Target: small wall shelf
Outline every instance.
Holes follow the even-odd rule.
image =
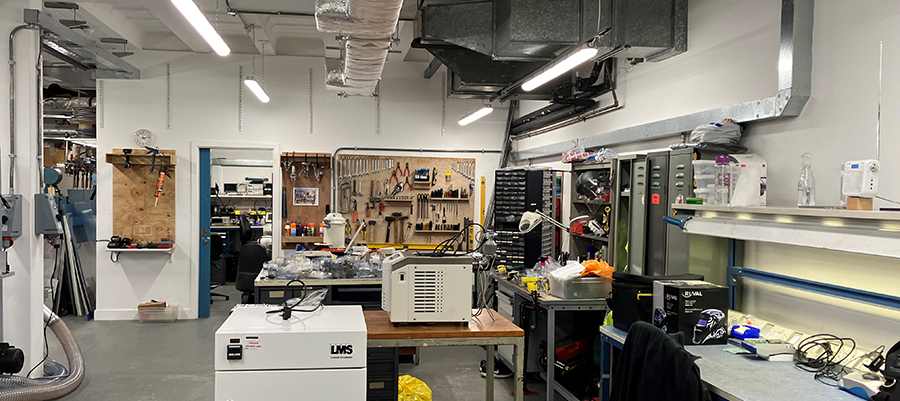
[[[323,240],[323,236],[282,236],[282,243],[289,244],[302,244],[321,243]]]
[[[173,253],[175,248],[174,246],[170,248],[106,248],[105,251],[110,254],[110,259],[116,264],[121,253],[131,254],[133,253],[142,254],[166,254],[170,256],[170,258]]]

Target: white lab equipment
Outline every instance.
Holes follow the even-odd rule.
[[[331,213],[326,216],[323,222],[325,228],[323,242],[335,248],[344,248],[345,232],[345,228],[347,224],[347,220],[339,213]]]
[[[246,401],[263,399],[271,401],[283,401],[303,399],[314,400],[363,400],[366,396],[367,330],[361,306],[324,306],[312,312],[296,312],[286,321],[278,313],[266,313],[278,308],[271,305],[238,305],[215,334],[215,401]]]
[[[469,256],[419,256],[400,251],[382,261],[382,309],[389,312],[391,323],[468,322],[471,317],[473,276],[472,272],[473,258]]]
[[[880,161],[871,160],[847,161],[842,166],[842,195],[848,197],[855,197],[872,198],[876,196],[878,192],[878,185],[880,170]]]

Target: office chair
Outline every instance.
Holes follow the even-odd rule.
[[[210,236],[210,267],[211,265],[210,274],[211,278],[210,293],[210,304],[214,303],[211,297],[216,296],[221,297],[225,300],[231,300],[228,295],[212,292],[213,290],[226,283],[224,278],[225,274],[225,270],[214,261],[220,260],[226,257],[223,241],[223,238],[219,235],[214,234]],[[221,281],[213,282],[212,277],[213,269],[222,273],[216,275],[222,278]]]
[[[242,214],[239,218],[239,238],[242,246],[246,244],[253,239],[253,231],[248,217]]]
[[[258,244],[248,244],[241,249],[238,258],[238,270],[235,288],[242,292],[242,303],[247,304],[255,303],[254,290],[254,282],[261,270],[263,266],[271,257],[264,247]]]

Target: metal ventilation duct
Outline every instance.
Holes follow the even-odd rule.
[[[340,63],[333,59],[326,59],[326,88],[337,91],[342,95],[350,95],[373,96],[380,80],[398,21],[403,0],[317,0],[315,13],[317,28],[320,32],[340,33],[342,40]]]
[[[505,97],[512,95],[522,98],[536,98],[549,99],[549,93],[527,93],[517,89],[517,84],[531,73],[570,49],[596,38],[602,59],[609,57],[645,59],[649,61],[658,61],[685,51],[687,42],[687,0],[431,0],[422,0],[417,20],[418,44],[427,49],[450,69],[452,77],[456,77],[458,85],[451,78],[451,90],[454,95],[488,97],[500,93]],[[488,82],[475,78],[480,75],[505,78]],[[571,75],[563,75],[561,82],[571,81]],[[484,64],[485,57],[494,63]],[[455,49],[472,52],[450,52]]]

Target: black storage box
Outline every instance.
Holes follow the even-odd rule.
[[[652,323],[653,303],[653,282],[659,280],[705,280],[703,275],[691,274],[672,276],[645,276],[619,272],[613,273],[612,290],[607,300],[608,307],[613,313],[614,326],[627,332],[635,321],[643,321]]]
[[[686,339],[696,345],[726,344],[728,337],[728,309],[729,295],[727,287],[703,281],[685,280],[664,281],[660,280],[653,282],[654,291],[653,300],[653,324],[669,334],[683,332]]]

